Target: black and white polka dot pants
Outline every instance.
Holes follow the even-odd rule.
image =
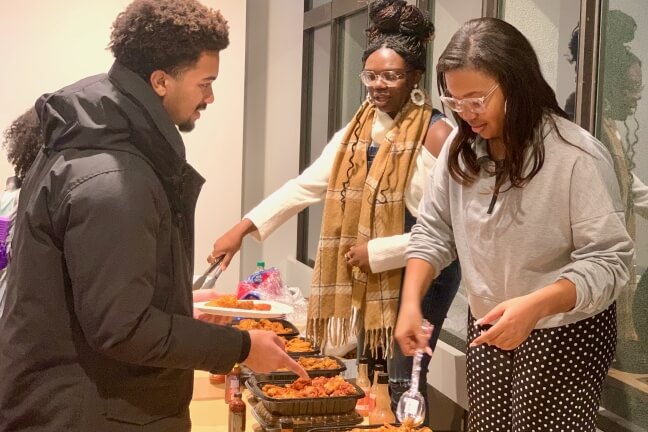
[[[571,324],[555,328],[534,330],[526,341],[515,350],[504,351],[492,346],[483,345],[467,349],[467,380],[469,403],[468,432],[554,432],[593,432],[603,383],[614,355],[616,343],[616,305],[612,304],[608,309],[590,318]],[[479,330],[474,327],[474,318],[469,313],[469,330],[468,344],[478,336]]]

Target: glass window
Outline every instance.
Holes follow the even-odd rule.
[[[331,2],[331,0],[306,0],[305,9],[305,11],[307,11],[318,7]]]
[[[644,125],[648,124],[648,104],[644,98],[645,66],[648,61],[648,46],[640,41],[648,40],[648,11],[643,0],[610,0],[606,11],[602,13],[600,45],[599,80],[597,103],[596,134],[612,154],[620,188],[626,207],[626,221],[629,233],[635,238],[636,260],[633,270],[633,279],[617,300],[618,339],[616,356],[605,385],[602,404],[607,410],[644,430],[648,429],[648,324],[648,189],[648,134]],[[602,427],[603,431],[618,429]]]
[[[358,77],[363,67],[361,57],[366,45],[366,36],[364,32],[368,20],[366,8],[362,8],[359,12],[340,19],[333,24],[337,27],[338,70],[334,80],[330,77],[331,63],[331,50],[336,48],[331,46],[331,25],[315,29],[313,35],[313,53],[310,102],[311,108],[309,123],[310,137],[308,142],[310,158],[306,163],[311,164],[320,154],[330,138],[329,118],[333,121],[332,126],[335,131],[345,126],[361,104],[365,96],[365,91]],[[307,264],[313,265],[316,256],[323,211],[323,202],[309,206],[302,219],[305,225],[306,255]],[[336,91],[336,109],[329,109],[329,91]],[[336,89],[329,89],[331,82],[336,82]],[[336,118],[330,117],[332,113]]]
[[[358,109],[366,96],[366,92],[358,77],[363,68],[362,55],[366,46],[366,37],[365,30],[368,25],[368,12],[364,8],[362,11],[344,19],[341,24],[341,37],[339,45],[339,79],[337,88],[339,105],[335,128],[340,129],[347,124]]]
[[[309,80],[310,88],[310,105],[308,123],[307,127],[309,132],[307,146],[309,150],[310,158],[306,161],[309,166],[321,153],[329,138],[328,133],[327,121],[329,110],[329,74],[331,58],[331,26],[327,25],[313,30],[312,45],[312,60],[311,75]],[[307,224],[306,247],[309,264],[313,265],[317,248],[323,208],[323,204],[311,205],[305,212],[306,224]]]

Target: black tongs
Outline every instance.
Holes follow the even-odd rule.
[[[220,265],[225,256],[226,255],[221,255],[212,263],[204,274],[193,283],[193,290],[205,289],[209,289],[214,287],[216,281],[221,274],[222,270]]]

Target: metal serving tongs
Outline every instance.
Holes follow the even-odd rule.
[[[193,290],[205,289],[209,289],[214,287],[216,281],[221,274],[222,270],[220,265],[226,255],[221,255],[209,266],[206,272],[193,283]]]

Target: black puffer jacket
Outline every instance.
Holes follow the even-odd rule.
[[[249,352],[249,334],[237,330],[208,324],[192,319],[191,289],[195,203],[204,180],[186,162],[183,141],[151,87],[129,70],[115,63],[109,74],[88,78],[52,94],[44,96],[36,103],[47,143],[25,181],[20,198],[6,308],[0,323],[0,431],[170,431],[189,430],[188,405],[192,394],[193,369],[226,371]]]

